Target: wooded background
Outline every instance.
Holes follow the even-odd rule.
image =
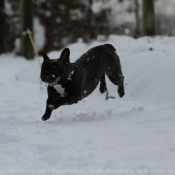
[[[136,38],[142,36],[167,35],[175,35],[175,15],[168,16],[162,13],[156,14],[155,12],[155,8],[158,2],[166,0],[111,0],[107,1],[103,0],[37,0],[0,0],[0,53],[11,52],[21,55],[29,59],[34,57],[32,48],[28,36],[24,34],[28,27],[34,35],[34,28],[39,25],[37,32],[43,34],[43,36],[35,38],[35,42],[41,42],[40,47],[37,48],[40,53],[43,49],[47,52],[60,49],[71,43],[76,41],[81,38],[84,42],[88,42],[94,39],[99,39],[104,40],[111,34],[129,35]]]

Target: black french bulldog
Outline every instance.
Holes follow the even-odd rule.
[[[105,78],[105,74],[107,75],[110,81],[114,84],[118,86],[118,93],[120,97],[123,97],[125,93],[124,90],[124,75],[123,77],[119,56],[115,53],[116,49],[110,44],[104,44],[106,45],[101,45],[90,49],[77,60],[73,63],[70,63],[69,57],[70,55],[70,51],[67,47],[63,50],[59,59],[50,59],[43,51],[43,56],[44,60],[42,64],[41,73],[41,80],[48,84],[48,98],[46,104],[46,110],[42,118],[43,122],[44,121],[50,118],[52,111],[63,105],[70,105],[76,103],[86,97],[94,91],[100,80],[100,92],[103,93],[107,91],[107,88]]]

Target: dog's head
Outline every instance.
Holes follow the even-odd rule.
[[[41,69],[41,73],[40,78],[41,76],[42,81],[51,85],[53,85],[57,83],[61,83],[65,81],[66,81],[67,78],[69,73],[68,66],[70,62],[69,60],[70,50],[67,48],[65,48],[62,52],[60,56],[60,58],[56,59],[51,59],[47,56],[45,52],[43,52],[43,61]]]

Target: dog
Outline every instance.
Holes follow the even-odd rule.
[[[91,94],[96,88],[100,81],[100,87],[99,89],[101,93],[105,93],[107,91],[107,87],[105,79],[105,73],[109,79],[113,84],[118,86],[118,93],[120,97],[123,97],[125,93],[124,88],[124,77],[123,75],[119,57],[116,53],[116,49],[110,44],[105,44],[94,47],[89,50],[73,63],[71,63],[69,58],[70,52],[69,48],[65,48],[60,55],[59,59],[51,59],[47,56],[45,52],[43,52],[43,61],[41,69],[41,73],[40,76],[42,81],[48,84],[47,90],[48,96],[46,103],[46,109],[44,114],[41,119],[44,121],[49,119],[51,115],[52,111],[63,105],[70,105],[76,103]]]

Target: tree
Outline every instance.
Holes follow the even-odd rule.
[[[134,11],[136,22],[134,34],[134,38],[135,36],[136,38],[140,36],[140,24],[139,11],[139,7],[140,9],[138,0],[134,0]]]
[[[87,1],[79,0],[47,0],[45,1],[40,1],[38,4],[38,1],[34,1],[35,7],[35,14],[40,20],[42,24],[45,28],[46,42],[44,48],[46,52],[53,50],[57,50],[63,47],[72,42],[76,42],[78,38],[82,38],[86,42],[97,37],[100,34],[107,34],[109,26],[107,20],[107,15],[108,11],[105,9],[96,14],[93,12],[91,7],[94,1],[90,0],[85,0]]]
[[[143,3],[143,9],[142,7],[143,15],[143,26],[142,26],[143,28],[142,29],[143,35],[149,36],[153,36],[155,33],[154,22],[155,24],[154,20],[155,22],[154,7],[154,0],[144,0],[142,1]]]
[[[0,3],[0,54],[4,52],[5,52],[4,42],[5,32],[5,27],[4,29],[5,24],[5,20],[4,5],[4,0],[1,0]]]
[[[33,31],[33,18],[32,9],[33,3],[32,5],[32,0],[21,0],[19,1],[20,5],[20,29],[21,39],[21,43],[20,54],[26,58],[28,59],[32,59],[33,57],[33,49],[29,39],[29,36],[25,34],[25,32],[27,29],[31,29],[29,30]]]

